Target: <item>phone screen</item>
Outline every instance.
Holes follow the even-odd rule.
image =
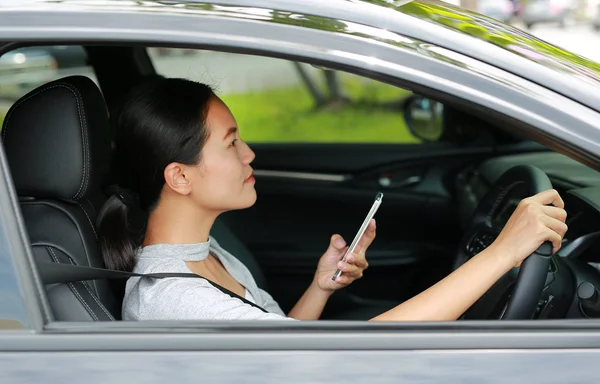
[[[357,233],[351,244],[341,260],[346,261],[346,256],[354,251],[360,240],[367,228],[369,223],[374,216],[382,202],[383,194],[384,193],[378,192],[376,196],[373,204]],[[342,272],[338,269],[332,277],[332,280],[335,280]]]

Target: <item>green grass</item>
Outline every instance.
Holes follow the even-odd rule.
[[[0,108],[0,132],[3,126],[3,123],[5,116],[8,111],[7,109]]]
[[[243,94],[220,95],[232,111],[239,125],[242,138],[249,143],[287,142],[334,143],[363,142],[380,143],[417,143],[418,139],[412,136],[408,130],[401,112],[383,108],[368,106],[369,103],[392,101],[407,95],[407,91],[376,82],[365,82],[349,76],[342,78],[343,89],[353,102],[328,106],[317,110],[307,88],[301,85]]]
[[[315,109],[314,103],[307,89],[302,85],[241,94],[220,95],[232,111],[239,125],[242,138],[249,143],[353,143],[415,143],[420,142],[408,131],[401,111],[371,106],[375,103],[391,101],[407,96],[409,92],[389,85],[359,78],[351,75],[342,75],[340,79],[344,93],[350,98],[351,102]],[[6,111],[0,110],[0,128]]]

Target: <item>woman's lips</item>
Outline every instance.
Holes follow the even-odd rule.
[[[253,175],[253,173],[251,173],[244,181],[244,183],[254,182],[255,180],[255,179]]]

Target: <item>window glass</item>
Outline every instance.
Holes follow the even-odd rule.
[[[0,125],[8,109],[15,101],[28,92],[43,84],[56,79],[72,75],[82,75],[87,76],[96,81],[93,70],[87,63],[87,55],[83,47],[79,46],[33,46],[15,49],[0,56]]]
[[[435,141],[441,134],[442,120],[441,116],[442,104],[430,103],[423,99],[413,100],[410,91],[363,77],[351,74],[280,59],[230,53],[164,48],[150,48],[149,53],[158,74],[168,77],[181,77],[206,83],[214,87],[217,93],[231,109],[238,122],[243,140],[253,143],[276,143],[297,142],[320,143],[416,143],[424,141]],[[424,134],[414,130],[422,130]]]

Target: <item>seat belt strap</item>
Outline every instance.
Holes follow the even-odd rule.
[[[150,278],[202,278],[224,293],[239,299],[245,303],[259,309],[267,314],[268,311],[254,303],[218,284],[200,275],[189,273],[164,273],[142,274],[106,269],[51,262],[41,262],[37,264],[40,277],[44,284],[50,284],[74,282],[103,279],[126,279],[131,277]]]

